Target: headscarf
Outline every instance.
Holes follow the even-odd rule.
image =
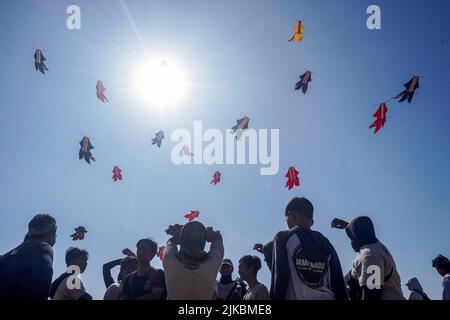
[[[413,277],[414,278],[409,279],[406,285],[410,291],[417,291],[423,293],[423,289],[417,278]]]
[[[221,277],[219,282],[224,285],[226,285],[234,282],[233,278],[232,280],[232,276],[234,269],[234,267],[231,260],[229,259],[224,259],[223,263],[221,265],[226,264],[230,265],[231,269],[231,270],[229,274],[224,276],[224,275],[221,274]]]

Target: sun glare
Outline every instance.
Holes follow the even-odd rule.
[[[145,102],[161,107],[165,107],[179,101],[185,93],[185,79],[184,74],[179,67],[172,62],[164,60],[158,61],[151,61],[142,65],[137,69],[135,77],[135,87],[138,97]]]

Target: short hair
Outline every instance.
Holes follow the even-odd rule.
[[[158,244],[153,239],[149,238],[143,238],[145,239],[141,239],[137,242],[136,247],[139,247],[142,243],[146,243],[150,245],[151,248],[153,253],[156,254],[156,253],[158,249]]]
[[[88,252],[84,249],[82,249],[75,247],[69,247],[66,251],[65,259],[66,263],[67,267],[68,266],[71,264],[72,260],[77,258],[81,256],[86,256],[87,259],[89,256]]]
[[[307,199],[303,197],[295,197],[291,200],[290,200],[286,206],[285,210],[285,214],[286,216],[291,212],[298,214],[310,219],[313,219],[313,213],[314,209],[312,203]]]
[[[448,272],[450,272],[450,262],[448,258],[440,254],[437,257],[432,260],[432,265],[433,267],[442,269]]]
[[[245,255],[247,256],[243,256],[239,261],[240,263],[244,263],[248,268],[253,268],[255,275],[256,275],[261,268],[261,261],[259,257],[250,255]]]
[[[56,232],[57,227],[55,218],[48,214],[36,214],[28,224],[28,232],[24,240],[31,239],[42,238],[48,234]]]
[[[192,251],[204,250],[206,243],[207,228],[199,221],[192,221],[187,223],[182,227],[180,235],[180,245],[184,252]]]

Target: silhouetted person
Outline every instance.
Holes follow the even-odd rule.
[[[56,241],[56,233],[57,227],[55,219],[51,216],[47,214],[37,214],[29,223],[28,230],[23,243],[0,258],[0,300],[47,300],[49,295],[49,289],[51,284],[53,272],[53,247]]]
[[[128,275],[124,281],[121,299],[130,300],[162,300],[166,299],[166,288],[164,271],[159,269],[153,268],[150,263],[157,253],[158,247],[157,243],[151,239],[146,238],[138,241],[136,247],[137,270],[134,272]]]
[[[347,300],[347,295],[338,255],[328,239],[318,232],[310,230],[314,223],[313,216],[313,206],[308,199],[295,197],[285,207],[285,214],[288,230],[279,232],[273,240],[272,277],[270,294],[272,300]]]
[[[216,300],[242,300],[243,297],[247,289],[245,283],[241,279],[237,279],[233,280],[232,276],[234,268],[231,259],[224,259],[220,271],[221,276],[219,280],[216,284]]]
[[[218,272],[221,267],[224,255],[224,250],[222,237],[219,231],[215,231],[211,228],[207,228],[201,223],[196,221],[186,223],[184,226],[178,225],[170,226],[167,232],[173,237],[166,243],[163,260],[163,266],[165,271],[168,297],[169,300],[212,300],[215,294],[215,283]],[[209,252],[204,252],[206,241],[211,243]],[[181,247],[178,251],[178,245]]]
[[[387,248],[377,239],[372,221],[369,217],[364,216],[355,218],[349,223],[343,220],[335,219],[332,222],[332,228],[345,229],[347,235],[351,241],[351,247],[358,253],[352,264],[352,268],[350,272],[346,277],[348,289],[350,287],[350,295],[351,299],[373,300],[405,300],[403,296],[400,277],[397,271],[395,261]],[[356,295],[354,291],[360,291]],[[379,273],[376,272],[378,267]]]
[[[266,286],[260,283],[257,279],[257,274],[261,267],[261,260],[255,256],[247,255],[242,257],[239,261],[239,274],[242,280],[243,280],[247,283],[249,287],[244,296],[242,300],[270,300],[269,292]]]
[[[417,278],[413,277],[414,278],[409,279],[407,283],[406,284],[407,287],[411,292],[409,297],[408,300],[430,300],[430,299],[423,290],[423,289],[420,283]]]
[[[443,278],[442,280],[443,294],[443,300],[450,300],[450,262],[448,258],[442,255],[438,255],[434,260],[433,258],[432,265]]]
[[[88,293],[87,293],[83,283],[78,275],[83,274],[86,269],[89,257],[88,253],[86,250],[73,247],[69,247],[66,252],[65,258],[67,269],[68,270],[64,273],[53,282],[50,289],[50,298],[53,300],[92,300],[92,296]]]

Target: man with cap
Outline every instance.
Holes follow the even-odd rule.
[[[278,232],[273,241],[272,274],[270,294],[272,300],[348,300],[338,255],[328,239],[318,232],[311,230],[313,223],[313,206],[307,198],[294,197],[287,205],[285,209],[286,222],[289,230]]]
[[[53,273],[53,247],[56,241],[56,232],[57,228],[56,221],[53,217],[47,214],[37,214],[29,223],[28,230],[23,243],[0,258],[0,300],[47,300],[49,295],[49,289],[51,284]]]
[[[232,261],[229,259],[224,259],[220,271],[221,278],[216,284],[216,296],[217,300],[241,300],[245,294],[247,290],[245,283],[239,279],[233,280],[232,275],[234,269]]]

